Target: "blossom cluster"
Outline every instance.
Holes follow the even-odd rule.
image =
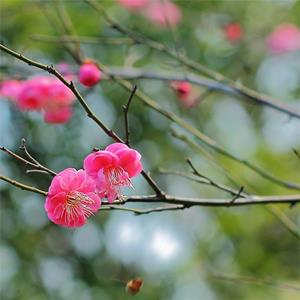
[[[118,0],[119,4],[124,7],[131,11],[140,13],[153,23],[163,27],[171,26],[175,26],[180,23],[181,19],[181,11],[177,5],[172,2],[168,0],[161,1],[159,0]]]
[[[56,224],[68,227],[78,227],[84,225],[89,217],[98,211],[101,206],[101,199],[106,198],[110,204],[115,200],[123,198],[122,189],[125,187],[132,187],[131,179],[141,173],[142,169],[141,156],[139,152],[121,143],[114,143],[102,150],[93,152],[84,159],[83,165],[84,169],[77,170],[73,168],[67,168],[56,175],[51,182],[45,204],[45,209],[50,220]]]
[[[11,101],[22,111],[37,111],[42,112],[45,123],[56,123],[56,124],[68,122],[72,115],[72,106],[75,100],[75,96],[71,90],[57,78],[52,76],[36,76],[26,80],[6,80],[0,83],[0,96],[7,98]],[[82,64],[79,70],[78,78],[81,84],[87,87],[91,87],[100,81],[101,77],[101,70],[92,61],[88,60]],[[65,76],[66,80],[73,80],[74,76],[70,72],[67,64],[60,64],[59,69],[61,72],[66,74]]]
[[[284,53],[296,51],[300,50],[300,28],[293,24],[285,23],[287,24],[281,24],[274,29],[274,30],[269,36],[266,41],[268,49],[272,54],[284,54]]]
[[[43,114],[45,122],[50,123],[60,123],[67,122],[72,115],[72,105],[75,99],[75,97],[71,91],[60,81],[54,77],[46,76],[37,76],[26,80],[8,80],[1,83],[0,88],[0,95],[6,97],[15,103],[18,108],[23,111],[39,111]]]

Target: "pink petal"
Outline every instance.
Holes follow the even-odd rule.
[[[111,144],[105,148],[105,151],[108,151],[114,153],[120,150],[125,149],[129,149],[127,145],[122,143],[114,143],[112,144]]]

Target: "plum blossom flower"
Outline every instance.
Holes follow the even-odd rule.
[[[119,4],[124,7],[130,10],[139,10],[145,6],[149,1],[150,0],[118,0]]]
[[[1,95],[13,101],[20,110],[33,111],[41,111],[44,115],[44,120],[49,123],[63,123],[68,121],[72,115],[72,105],[75,100],[75,96],[61,81],[56,78],[48,76],[37,76],[26,80],[20,81],[12,80],[8,80],[1,83],[0,88],[0,95]]]
[[[90,176],[95,180],[100,197],[106,197],[110,203],[118,198],[122,198],[121,188],[126,187],[132,187],[131,181],[130,179],[137,175],[142,171],[141,156],[139,152],[130,148],[126,145],[121,143],[113,143],[104,150],[91,153],[84,159],[84,168],[89,176]]]
[[[282,24],[275,28],[275,29],[269,36],[266,41],[267,46],[269,50],[272,54],[280,54],[293,51],[300,50],[300,30],[296,25],[286,23],[288,24]]]
[[[23,82],[18,98],[17,104],[20,109],[23,110],[41,110],[44,99],[48,97],[49,89],[51,82],[50,78],[45,76],[39,76],[27,80]]]
[[[192,90],[192,86],[189,82],[183,81],[175,81],[171,82],[170,86],[174,91],[184,107],[188,109],[194,107],[198,102],[198,96],[199,98],[198,92],[193,89]]]
[[[161,26],[165,27],[169,25],[172,26],[176,26],[181,20],[181,12],[179,8],[175,4],[168,0],[162,0],[164,1],[156,0],[151,0],[145,9],[145,16],[151,21]]]
[[[177,95],[181,100],[183,100],[187,98],[191,92],[192,88],[190,83],[185,81],[175,81],[171,83],[171,87],[173,88]]]
[[[228,41],[232,43],[236,43],[236,42],[240,41],[243,36],[243,29],[239,23],[229,23],[223,28],[225,36]]]
[[[49,188],[45,204],[45,209],[50,220],[56,224],[68,227],[80,227],[86,223],[86,219],[92,215],[100,209],[101,203],[100,199],[95,191],[95,182],[88,176],[84,170],[78,170],[71,168],[67,168],[54,177]]]
[[[80,83],[87,87],[91,87],[98,83],[100,81],[101,77],[101,72],[100,70],[94,62],[88,60],[83,64],[82,64],[79,70],[79,79]]]
[[[72,109],[70,106],[67,106],[59,108],[53,110],[49,110],[45,111],[44,116],[44,121],[47,123],[51,123],[58,124],[65,123],[70,120],[70,119],[72,116]]]
[[[17,80],[6,80],[0,83],[0,96],[2,96],[14,102],[17,101],[17,100],[19,96],[22,84],[22,82]]]

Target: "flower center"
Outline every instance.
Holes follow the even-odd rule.
[[[121,187],[126,186],[133,187],[130,179],[127,173],[128,172],[125,172],[123,168],[119,166],[115,167],[109,167],[104,170],[104,175],[110,189],[114,191],[117,194],[118,198],[122,198]]]
[[[93,214],[93,212],[89,206],[94,203],[94,200],[89,197],[85,194],[81,192],[75,191],[73,191],[69,193],[67,197],[66,208],[67,213],[74,217],[78,216],[81,210],[86,218]]]

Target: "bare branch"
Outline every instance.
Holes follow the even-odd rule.
[[[111,210],[118,210],[131,212],[135,214],[136,215],[141,215],[148,214],[156,212],[161,212],[177,210],[181,210],[187,208],[188,208],[188,206],[180,205],[169,206],[165,206],[148,209],[144,209],[144,210],[132,208],[123,207],[119,205],[111,205],[103,207],[102,207],[100,211]]]
[[[300,159],[300,153],[295,149],[293,149],[294,154]]]
[[[159,196],[153,195],[155,196],[133,196],[128,198],[124,200],[116,200],[113,205],[123,205],[128,202],[141,203],[165,203],[170,204],[177,205],[177,208],[173,207],[172,206],[172,210],[179,209],[188,208],[194,206],[219,207],[229,207],[251,205],[278,204],[296,204],[300,202],[300,195],[266,196],[250,196],[246,197],[238,198],[231,204],[232,199],[226,199],[214,198],[210,199],[202,198],[176,197],[177,196],[167,195]],[[24,184],[2,175],[0,175],[0,180],[3,180],[21,189],[47,196],[47,192]],[[155,208],[155,211],[162,211],[161,208]],[[104,202],[103,207],[111,204]]]
[[[68,35],[55,36],[45,35],[36,34],[31,36],[31,39],[35,41],[39,41],[53,43],[61,44],[62,43],[68,43],[95,44],[104,44],[119,45],[130,44],[134,44],[133,40],[129,38],[125,38],[105,37],[96,37]]]
[[[128,100],[127,104],[123,106],[124,117],[125,125],[125,131],[126,135],[125,142],[128,146],[129,145],[130,131],[129,126],[128,113],[131,102],[137,89],[137,87],[138,86],[134,85],[131,93]]]
[[[212,277],[215,279],[228,281],[240,284],[241,283],[251,284],[258,285],[265,285],[270,286],[276,288],[293,290],[298,291],[300,291],[300,285],[296,286],[291,284],[278,282],[273,280],[274,279],[263,279],[254,277],[237,275],[231,275],[216,273],[211,273],[208,275]]]
[[[46,173],[52,175],[50,176],[55,176],[56,174],[55,172],[38,163],[28,152],[26,149],[27,153],[26,154],[30,156],[28,156],[32,161],[32,162],[20,156],[6,148],[1,146],[0,149],[2,151],[13,157],[15,159],[20,161],[26,165],[29,166],[33,167],[34,169],[41,170],[45,171]],[[24,150],[23,147],[22,149]]]
[[[33,157],[29,152],[26,146],[26,142],[25,138],[22,138],[21,143],[20,149],[24,151],[28,158],[37,166],[34,167],[38,170],[35,171],[39,171],[42,173],[47,173],[53,176],[57,175],[55,174],[57,173],[44,166]],[[29,170],[32,172],[35,170]],[[31,172],[26,172],[29,173]],[[41,172],[42,170],[43,172]]]
[[[202,143],[211,148],[217,152],[229,158],[230,159],[239,163],[250,169],[264,178],[276,184],[284,187],[289,189],[300,190],[300,184],[292,182],[286,181],[276,177],[268,172],[254,165],[250,162],[246,160],[240,158],[230,153],[226,150],[217,144],[215,141],[204,135],[200,132],[197,133],[195,128],[195,136],[199,138]],[[180,133],[172,128],[172,135],[177,138],[185,142],[191,146],[195,149],[202,151],[199,145],[185,134]]]
[[[47,196],[48,193],[45,191],[39,189],[32,186],[26,185],[17,181],[0,174],[0,180],[6,181],[7,182],[23,190],[31,191],[32,192],[43,195],[43,196]]]
[[[234,196],[234,195],[238,194],[238,190],[234,189],[230,187],[216,182],[205,176],[197,177],[188,173],[177,171],[171,170],[159,169],[159,173],[163,174],[167,174],[172,175],[183,177],[198,183],[202,184],[209,185],[220,190],[228,193]],[[239,196],[243,196],[243,195],[247,196],[247,195],[243,193]]]

